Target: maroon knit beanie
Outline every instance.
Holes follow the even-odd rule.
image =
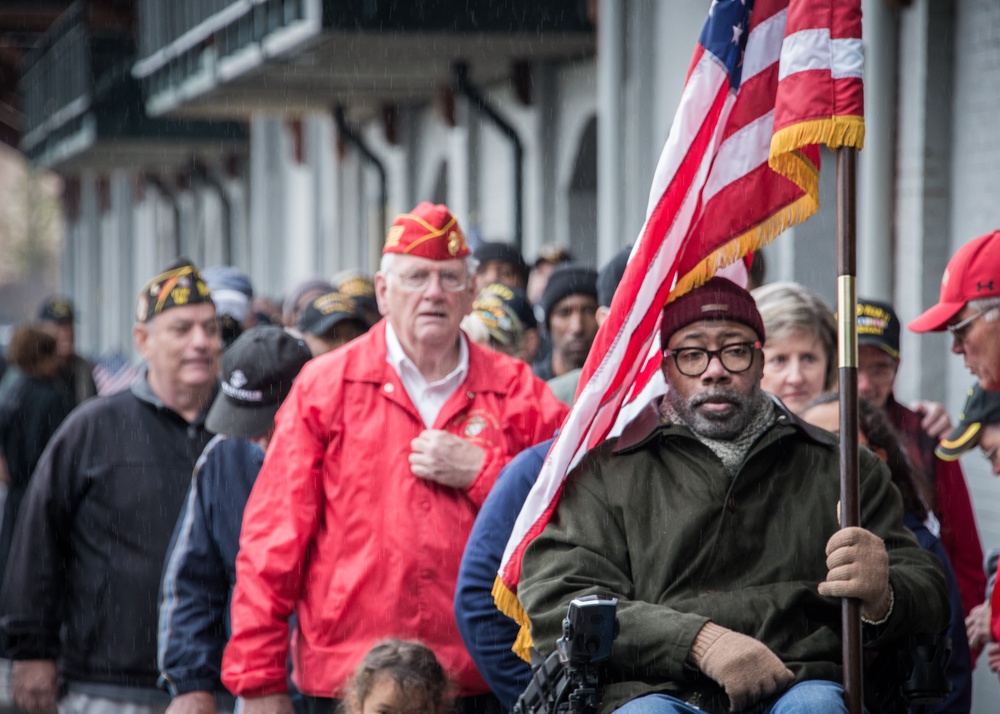
[[[744,289],[726,278],[714,277],[705,284],[687,293],[665,306],[661,328],[661,344],[665,350],[671,336],[678,330],[695,322],[706,320],[717,321],[728,320],[746,325],[755,331],[761,343],[766,339],[763,322],[753,297]]]

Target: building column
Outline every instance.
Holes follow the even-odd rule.
[[[76,229],[77,246],[76,251],[77,264],[76,273],[76,284],[81,291],[78,295],[78,310],[89,318],[81,324],[76,336],[78,350],[85,354],[95,354],[100,348],[100,328],[101,304],[99,292],[101,283],[100,272],[99,202],[97,195],[96,175],[88,171],[82,174],[80,178],[81,191],[80,214]]]
[[[857,267],[859,296],[890,301],[893,296],[893,197],[898,59],[897,25],[900,12],[884,0],[863,0],[863,29],[865,60],[865,145],[859,156],[857,200],[858,210],[858,254]]]
[[[625,2],[605,1],[599,3],[597,38],[598,153],[597,158],[598,173],[597,192],[597,264],[602,264],[611,258],[618,249],[622,229],[623,143],[622,125],[625,43]]]
[[[895,306],[904,325],[937,301],[943,270],[951,254],[949,235],[950,213],[951,98],[948,94],[954,62],[951,52],[954,23],[952,3],[941,0],[917,0],[900,16],[899,65],[908,69],[899,75],[899,113],[896,158],[896,205],[895,232],[899,241],[896,262]],[[949,343],[945,334],[918,335],[904,329],[901,338],[902,369],[896,383],[898,395],[905,401],[920,397],[944,402],[949,396],[948,381],[942,378],[950,363]]]

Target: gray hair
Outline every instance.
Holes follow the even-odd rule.
[[[820,296],[809,288],[795,282],[775,282],[756,288],[752,292],[763,321],[766,335],[765,347],[789,336],[794,333],[805,333],[812,336],[821,343],[827,359],[826,389],[836,384],[837,327],[833,312]]]
[[[1000,297],[988,297],[968,301],[967,306],[974,311],[983,313],[982,319],[988,322],[992,322],[996,320],[1000,317],[1000,311],[997,310],[1000,308]]]

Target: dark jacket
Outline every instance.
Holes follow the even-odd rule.
[[[928,485],[927,495],[933,501],[929,504],[940,524],[940,542],[947,553],[956,576],[965,614],[981,603],[986,581],[982,568],[983,552],[970,496],[961,466],[959,461],[945,461],[935,455],[936,442],[923,431],[920,415],[901,405],[890,395],[886,403],[886,413],[891,424],[901,436],[910,458],[923,482]]]
[[[73,354],[68,362],[60,372],[58,380],[66,398],[70,401],[71,408],[75,408],[85,400],[97,395],[98,391],[93,376],[93,367],[89,361],[77,354]]]
[[[636,419],[622,435],[593,449],[570,475],[551,521],[525,551],[518,595],[530,619],[534,643],[544,654],[552,650],[571,599],[590,594],[617,596],[620,629],[607,670],[604,713],[636,697],[658,691],[695,699],[709,713],[729,710],[722,688],[687,662],[697,632],[710,620],[763,642],[794,672],[796,682],[811,680],[841,681],[841,600],[819,596],[816,586],[826,578],[825,545],[838,527],[836,506],[840,492],[837,442],[831,434],[805,425],[781,407],[777,421],[756,440],[736,478],[730,477],[719,458],[684,426],[660,423],[658,419]],[[938,635],[948,624],[948,596],[939,564],[902,525],[901,500],[885,467],[870,451],[861,451],[861,525],[886,541],[895,604],[884,625],[864,625],[863,642],[866,648],[898,647],[914,630]]]
[[[524,502],[537,479],[553,440],[549,439],[523,451],[505,467],[480,510],[466,545],[459,571],[455,599],[456,620],[464,642],[480,672],[507,711],[511,711],[517,699],[531,680],[530,666],[511,650],[520,629],[519,625],[498,610],[491,594],[504,551]]]
[[[68,685],[97,685],[107,697],[110,688],[154,691],[158,674],[156,666],[157,593],[164,556],[189,484],[194,463],[211,436],[204,428],[203,416],[191,424],[163,405],[147,385],[145,368],[128,391],[89,400],[73,412],[53,437],[32,478],[16,526],[7,575],[0,596],[0,625],[8,637],[8,655],[16,660],[57,659]]]
[[[951,641],[951,654],[945,669],[948,679],[952,685],[952,690],[945,700],[937,704],[924,706],[915,706],[910,710],[914,714],[969,714],[972,703],[972,665],[963,609],[957,579],[947,554],[940,540],[915,516],[907,512],[904,516],[904,523],[915,535],[922,548],[934,554],[939,559],[948,589],[951,620],[945,634]]]
[[[158,662],[161,674],[160,685],[166,687],[173,696],[193,691],[224,691],[220,679],[222,654],[228,637],[228,611],[230,592],[236,581],[235,565],[244,508],[263,461],[264,453],[256,443],[219,435],[209,443],[196,465],[189,492],[175,529],[164,565],[160,596],[158,648]]]
[[[0,452],[6,463],[9,481],[0,530],[0,583],[5,571],[18,512],[31,476],[46,445],[69,412],[71,406],[53,380],[19,374],[10,389],[0,401]]]

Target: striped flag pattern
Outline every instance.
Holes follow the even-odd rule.
[[[139,371],[138,367],[129,363],[120,351],[115,350],[107,353],[99,359],[93,367],[92,374],[99,395],[108,395],[123,391],[129,388]]]
[[[819,145],[862,148],[864,136],[860,0],[713,0],[687,75],[684,91],[652,182],[645,221],[614,299],[583,369],[577,399],[518,518],[504,554],[493,592],[496,606],[523,626],[514,649],[525,659],[531,644],[527,618],[516,598],[522,555],[527,544],[544,528],[556,506],[565,476],[591,447],[620,430],[622,423],[656,393],[660,358],[659,329],[663,305],[719,273],[746,284],[740,259],[774,239],[782,230],[804,220],[818,209]]]

